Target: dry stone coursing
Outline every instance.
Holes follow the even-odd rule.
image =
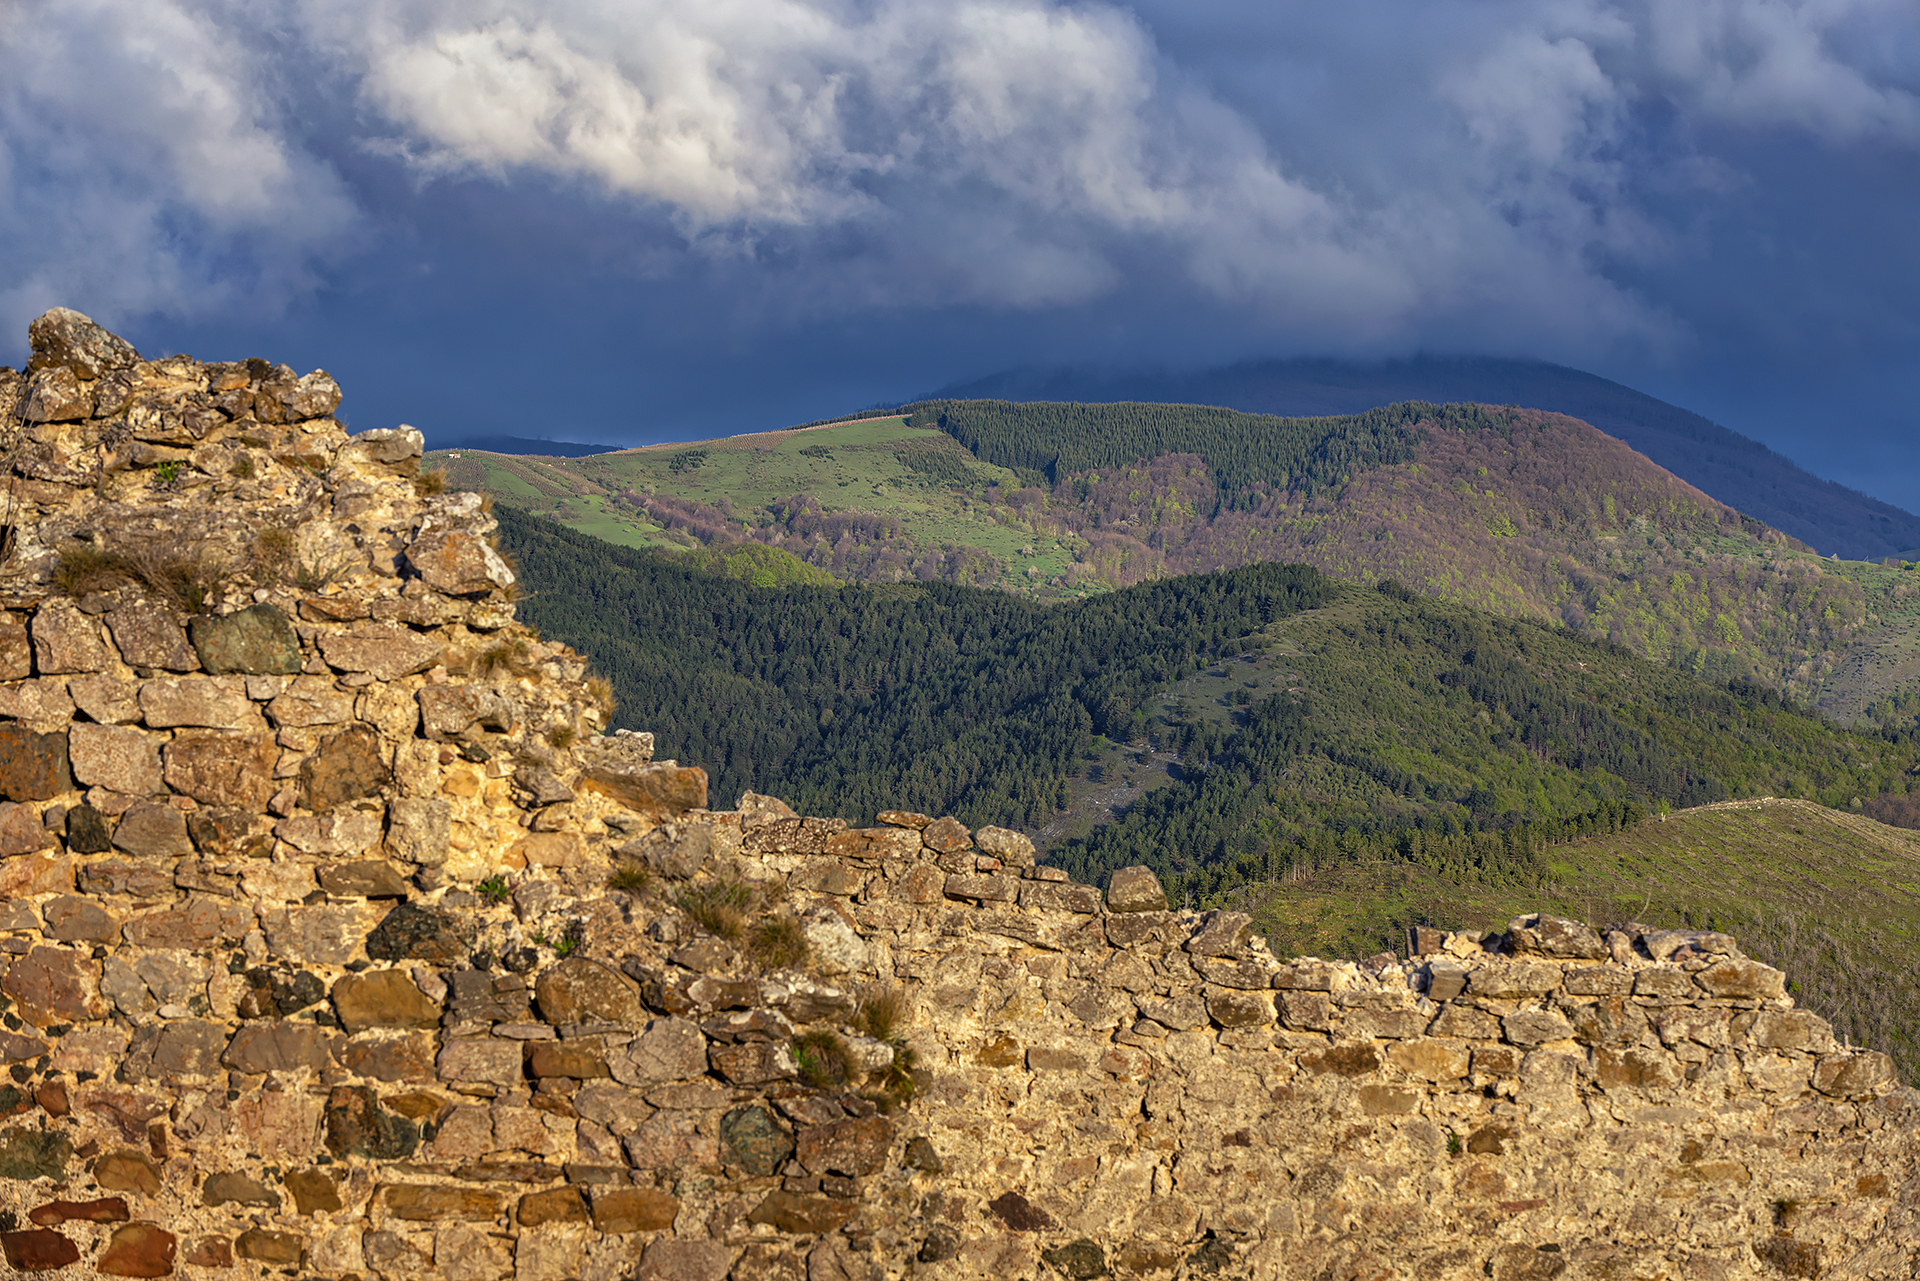
[[[332,379],[265,363],[149,362],[76,312],[36,320],[28,373],[0,372],[0,409],[17,513],[0,579],[0,1184],[0,1248],[11,1268],[134,1276],[613,1281],[617,1278],[927,1277],[1912,1278],[1920,1239],[1916,1097],[1881,1055],[1848,1049],[1726,936],[1524,918],[1498,936],[1419,930],[1407,961],[1276,960],[1241,915],[1173,911],[1145,868],[1118,873],[1106,897],[1042,865],[1019,833],[898,810],[861,829],[751,794],[714,812],[701,770],[654,759],[651,736],[604,729],[579,657],[518,627],[481,503],[414,484],[422,442],[410,428],[346,435]],[[765,923],[812,952],[799,970],[755,961]],[[745,905],[741,930],[708,908]]]

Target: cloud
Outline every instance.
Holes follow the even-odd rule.
[[[0,15],[0,261],[0,303],[14,316],[56,300],[117,312],[180,311],[299,296],[355,238],[374,235],[367,197],[325,157],[375,156],[421,183],[491,184],[618,211],[631,219],[635,261],[747,264],[761,303],[840,310],[959,304],[1017,310],[1080,305],[1147,287],[1234,315],[1266,338],[1346,350],[1440,343],[1564,355],[1624,341],[1670,346],[1685,330],[1670,302],[1636,287],[1698,234],[1660,211],[1676,192],[1705,202],[1739,200],[1745,178],[1726,140],[1794,135],[1816,145],[1910,149],[1920,137],[1913,68],[1890,52],[1920,40],[1920,21],[1901,0],[1506,0],[1377,0],[1340,13],[1251,7],[1237,14],[1281,69],[1227,92],[1215,71],[1238,55],[1232,23],[1197,47],[1179,36],[1206,13],[1046,0],[31,0]],[[286,85],[328,105],[317,117],[288,105]]]
[[[0,10],[0,317],[11,327],[56,302],[87,308],[107,321],[155,309],[190,315],[232,304],[239,295],[266,309],[313,286],[313,263],[339,244],[354,220],[353,202],[336,176],[289,135],[263,82],[261,53],[246,46],[219,12],[174,0],[28,0]]]

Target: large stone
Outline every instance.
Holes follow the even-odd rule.
[[[681,767],[671,762],[662,762],[627,770],[615,770],[602,767],[589,768],[582,776],[576,790],[602,795],[639,814],[660,818],[674,817],[694,809],[704,809],[707,804],[707,777],[704,770],[696,767]]]
[[[32,808],[12,802],[0,802],[0,857],[12,859],[16,856],[33,854],[55,844],[54,839]],[[12,897],[24,896],[17,892]]]
[[[595,1227],[601,1232],[619,1234],[667,1230],[671,1228],[680,1208],[679,1200],[664,1190],[642,1187],[624,1187],[596,1192],[592,1200],[591,1212]]]
[[[624,1084],[640,1086],[705,1077],[708,1069],[707,1043],[698,1026],[684,1019],[660,1018],[648,1023],[644,1032],[627,1046],[624,1052],[610,1055],[609,1064],[615,1078]]]
[[[93,1169],[94,1182],[103,1190],[133,1192],[148,1196],[158,1195],[162,1185],[159,1171],[149,1158],[137,1152],[123,1150],[109,1153],[99,1158]]]
[[[164,779],[171,788],[205,804],[261,812],[276,789],[273,773],[280,753],[271,734],[227,734],[200,732],[175,738],[162,749]]]
[[[358,897],[372,899],[397,899],[409,897],[411,888],[403,877],[387,862],[375,858],[324,866],[318,870],[319,885],[330,894],[340,897]]]
[[[1243,947],[1252,924],[1251,917],[1244,913],[1216,910],[1206,914],[1199,928],[1186,943],[1186,950],[1196,955],[1217,957],[1231,955]]]
[[[591,1222],[591,1216],[584,1194],[577,1188],[570,1186],[526,1194],[522,1197],[516,1210],[515,1220],[521,1228],[537,1228],[552,1224],[586,1224]]]
[[[117,1229],[95,1263],[96,1270],[105,1275],[144,1278],[164,1277],[173,1273],[177,1248],[177,1237],[154,1223],[134,1222]]]
[[[271,955],[297,965],[312,964],[341,965],[354,958],[367,931],[373,909],[363,902],[292,907],[263,913],[262,923]]]
[[[0,716],[23,723],[25,727],[45,732],[64,730],[72,720],[75,707],[65,678],[51,678],[43,680],[26,680],[10,686],[0,685]]]
[[[1785,992],[1785,975],[1779,970],[1745,958],[1724,957],[1692,977],[1696,983],[1714,997],[1759,1000],[1771,999]]]
[[[365,853],[381,843],[382,826],[379,814],[353,810],[337,810],[317,815],[300,815],[283,820],[274,826],[274,835],[302,853],[314,855],[355,855]]]
[[[436,1061],[436,1070],[440,1079],[453,1082],[489,1083],[505,1090],[519,1086],[524,1082],[523,1052],[519,1043],[509,1040],[486,1038],[454,1038],[446,1041]]]
[[[724,1281],[740,1252],[740,1248],[713,1241],[662,1238],[650,1244],[643,1255],[638,1270],[634,1273],[635,1281]]]
[[[1560,958],[1587,959],[1602,959],[1609,955],[1606,946],[1593,928],[1578,921],[1536,913],[1514,919],[1509,925],[1508,938],[1514,952]]]
[[[372,960],[394,962],[415,960],[442,965],[451,964],[467,956],[467,944],[458,918],[439,909],[403,902],[394,907],[366,937],[366,954]]]
[[[797,1135],[796,1154],[801,1165],[811,1174],[835,1174],[858,1177],[877,1172],[884,1163],[892,1135],[892,1123],[882,1115],[805,1127]]]
[[[66,837],[68,849],[75,854],[90,854],[107,853],[112,849],[111,836],[104,813],[91,805],[84,803],[68,811],[66,818]]]
[[[27,423],[74,422],[85,420],[93,415],[96,402],[93,394],[70,369],[61,368],[40,371],[30,380],[28,393],[20,408],[20,417]]]
[[[300,804],[316,812],[328,810],[356,799],[373,795],[392,785],[392,771],[386,759],[378,733],[369,726],[354,725],[324,740],[302,765],[299,772]]]
[[[428,1081],[434,1079],[437,1039],[428,1033],[405,1034],[370,1033],[354,1037],[336,1046],[336,1056],[342,1067],[352,1074],[384,1081]]]
[[[351,673],[368,672],[381,681],[391,682],[430,668],[444,661],[445,646],[437,635],[418,633],[402,625],[367,623],[348,631],[324,633],[319,639],[320,650],[327,663],[336,670]]]
[[[558,1025],[581,1023],[611,1023],[626,1027],[638,1027],[647,1016],[633,982],[598,962],[577,957],[564,960],[544,971],[535,984],[535,994],[541,1015],[546,1021]]]
[[[123,725],[137,723],[140,719],[137,683],[108,675],[74,677],[66,683],[67,691],[78,709],[97,723]]]
[[[392,857],[425,867],[437,867],[446,863],[451,833],[452,803],[438,798],[401,797],[392,801],[388,805],[389,823],[385,846]]]
[[[475,725],[494,732],[510,732],[519,719],[518,708],[506,694],[489,686],[467,684],[463,685],[427,685],[416,695],[425,732],[432,738],[457,738]]]
[[[108,943],[118,938],[121,923],[119,918],[107,911],[91,898],[76,896],[63,896],[43,903],[41,911],[49,937],[60,942]]]
[[[778,1173],[795,1151],[795,1140],[776,1124],[771,1113],[763,1107],[750,1106],[733,1109],[722,1117],[720,1129],[720,1153],[723,1164],[741,1168],[752,1177],[767,1177]]]
[[[500,1217],[506,1208],[501,1193],[480,1188],[452,1185],[396,1184],[377,1189],[373,1202],[376,1210],[403,1221],[436,1223],[447,1220],[491,1221]]]
[[[354,700],[352,695],[339,689],[331,678],[312,676],[301,676],[296,678],[268,704],[267,711],[276,726],[287,728],[305,728],[343,723],[353,719]]]
[[[80,783],[134,796],[150,796],[167,790],[162,775],[158,744],[154,738],[138,729],[115,725],[76,723],[70,727],[68,747],[73,775]]]
[[[514,584],[515,576],[505,561],[480,536],[458,531],[429,533],[415,540],[404,553],[407,564],[424,583],[436,591],[455,596],[474,595],[495,589],[506,590]]]
[[[1257,991],[1209,985],[1204,992],[1208,1015],[1215,1023],[1227,1028],[1262,1027],[1269,1026],[1275,1021],[1275,1009],[1271,991]]]
[[[113,831],[112,842],[115,848],[137,857],[175,859],[190,856],[194,851],[184,813],[170,805],[160,801],[141,801],[130,807],[122,816]]]
[[[36,945],[23,957],[15,958],[0,982],[0,991],[17,1003],[20,1015],[37,1026],[95,1020],[106,1017],[109,1008],[100,993],[101,965],[87,954],[67,948]]]
[[[358,1032],[370,1028],[430,1028],[438,1026],[443,1010],[441,1004],[425,995],[405,970],[388,969],[344,976],[334,984],[332,996],[335,1009],[342,1025],[348,1032]]]
[[[1841,1098],[1869,1098],[1884,1093],[1898,1084],[1898,1076],[1891,1058],[1882,1052],[1861,1050],[1822,1057],[1813,1074],[1813,1086],[1822,1093]]]
[[[0,726],[0,798],[16,801],[46,800],[72,790],[73,786],[68,764],[68,741],[66,733],[37,733],[20,725],[4,724]]]
[[[247,1023],[237,1030],[221,1061],[235,1071],[251,1074],[325,1068],[331,1058],[324,1029],[312,1024],[289,1021],[271,1022]]]
[[[768,1225],[788,1234],[821,1234],[833,1232],[846,1223],[859,1210],[859,1203],[849,1200],[778,1190],[769,1194],[748,1216],[749,1223]]]
[[[27,368],[32,371],[63,367],[86,381],[97,380],[115,371],[132,368],[140,362],[139,353],[128,343],[78,311],[63,307],[53,307],[29,323],[28,332],[32,353]]]
[[[1112,874],[1107,895],[1107,904],[1110,911],[1118,913],[1145,912],[1162,912],[1168,910],[1168,901],[1163,886],[1151,869],[1144,866],[1135,866],[1117,870]]]
[[[325,1115],[327,1149],[337,1157],[364,1157],[378,1161],[396,1161],[411,1156],[420,1143],[421,1133],[419,1125],[384,1110],[372,1088],[361,1086],[341,1086],[333,1089],[328,1098]]]
[[[199,663],[185,631],[171,611],[150,600],[138,599],[118,607],[106,615],[106,622],[123,660],[131,666],[183,672],[198,670]]]
[[[122,1072],[130,1080],[165,1079],[212,1076],[219,1072],[228,1037],[225,1026],[202,1020],[177,1019],[156,1027],[142,1028],[130,1048]]]
[[[41,675],[100,673],[109,664],[109,654],[98,623],[80,612],[74,602],[54,598],[43,604],[32,619],[31,634],[36,670]]]
[[[497,974],[463,968],[447,975],[449,1008],[448,1015],[451,1023],[485,1022],[500,1023],[525,1023],[532,1019],[530,995],[524,979],[515,973]]]
[[[210,674],[294,675],[301,671],[303,663],[299,642],[290,618],[274,605],[264,603],[224,616],[196,616],[190,623],[191,641],[203,669]]]
[[[278,1209],[282,1197],[257,1179],[239,1171],[225,1171],[210,1174],[202,1185],[201,1204],[212,1207],[230,1204]]]
[[[189,678],[163,678],[146,681],[139,688],[138,699],[145,723],[152,728],[188,727],[243,730],[264,728],[261,715],[248,694],[245,678],[236,676]]]
[[[296,1268],[306,1256],[306,1238],[300,1234],[261,1227],[253,1227],[241,1233],[233,1242],[233,1252],[236,1257],[275,1267]]]
[[[404,424],[395,428],[374,428],[355,434],[349,443],[370,461],[386,464],[405,463],[408,459],[421,457],[424,449],[424,436],[419,430]]]
[[[287,1172],[284,1182],[293,1198],[296,1212],[302,1215],[311,1215],[336,1211],[344,1208],[339,1186],[327,1171],[315,1168]]]
[[[0,680],[20,680],[32,675],[32,652],[29,634],[25,627],[15,624],[0,624]]]
[[[80,1261],[80,1248],[68,1237],[54,1229],[42,1228],[26,1230],[0,1232],[0,1250],[9,1266],[21,1272],[46,1271],[65,1267]]]
[[[0,1178],[24,1183],[41,1178],[57,1180],[63,1178],[73,1150],[65,1133],[15,1128],[0,1132]]]
[[[127,943],[142,947],[204,950],[216,943],[236,942],[255,926],[256,918],[251,908],[225,900],[196,895],[180,906],[131,918],[123,928],[123,937]]]

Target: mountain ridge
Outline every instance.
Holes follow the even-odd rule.
[[[1091,367],[1023,368],[956,383],[921,398],[1152,402],[1212,405],[1283,416],[1351,414],[1401,401],[1475,402],[1549,410],[1582,419],[1727,504],[1818,549],[1848,559],[1881,559],[1920,547],[1920,516],[1812,474],[1770,448],[1700,415],[1594,374],[1552,363],[1493,357],[1419,357],[1368,363],[1319,358],[1253,361],[1192,372],[1124,372]]]

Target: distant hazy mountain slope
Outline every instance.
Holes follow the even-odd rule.
[[[1089,369],[1018,370],[952,386],[936,394],[943,398],[996,398],[1025,401],[1146,401],[1208,404],[1286,416],[1350,414],[1404,400],[1473,401],[1554,410],[1591,423],[1722,502],[1812,545],[1820,552],[1852,559],[1877,559],[1920,547],[1920,517],[1833,482],[1817,478],[1761,444],[1695,414],[1592,374],[1548,363],[1489,358],[1419,358],[1370,364],[1317,359],[1253,362],[1200,372],[1123,374]]]

